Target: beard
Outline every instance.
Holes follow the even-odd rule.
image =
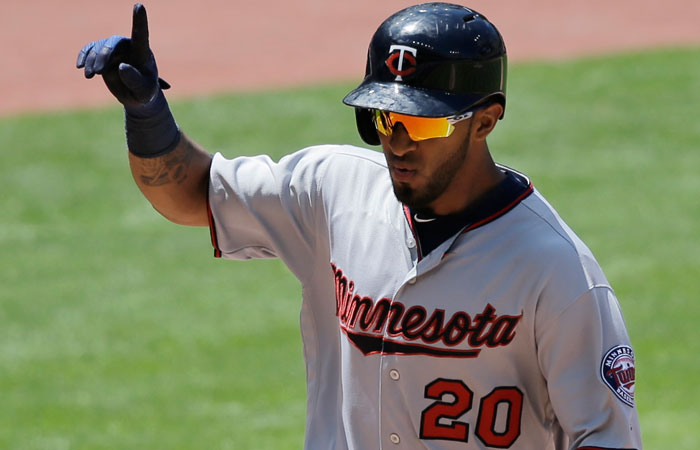
[[[414,210],[425,211],[430,211],[429,205],[443,194],[450,185],[461,168],[466,158],[469,145],[466,141],[462,146],[459,147],[452,157],[446,159],[441,165],[437,167],[425,186],[418,188],[413,188],[409,184],[392,180],[393,190],[396,197],[399,201]]]

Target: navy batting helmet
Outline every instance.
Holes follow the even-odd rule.
[[[343,99],[344,104],[355,107],[358,130],[363,140],[370,145],[378,145],[379,141],[372,119],[372,110],[376,109],[423,117],[449,117],[484,103],[496,101],[505,106],[505,96],[507,65],[506,49],[502,38],[495,26],[479,13],[463,6],[446,3],[425,3],[401,10],[384,21],[376,31],[369,45],[365,77],[362,83]]]

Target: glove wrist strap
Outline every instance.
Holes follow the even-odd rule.
[[[180,131],[170,110],[163,92],[159,89],[155,97],[146,104],[139,106],[125,106],[125,124],[127,145],[129,150],[133,155],[144,158],[152,158],[162,156],[172,151],[178,144],[180,137]]]

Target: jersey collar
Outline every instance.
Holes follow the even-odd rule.
[[[428,254],[442,243],[459,232],[464,233],[485,225],[497,219],[511,210],[532,193],[534,189],[530,180],[524,175],[504,166],[498,166],[507,175],[498,185],[488,192],[479,200],[464,210],[455,214],[428,216],[417,212],[404,205],[404,213],[418,244],[419,258]]]

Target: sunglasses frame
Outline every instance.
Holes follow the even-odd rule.
[[[388,137],[392,136],[394,127],[399,123],[403,124],[410,138],[414,141],[418,141],[436,138],[443,138],[448,137],[453,133],[455,124],[461,121],[471,118],[474,114],[474,110],[466,111],[452,116],[435,118],[429,117],[413,116],[404,114],[395,113],[388,111],[373,109],[372,120],[378,133]],[[391,119],[391,115],[405,116],[417,119],[436,120],[444,119],[448,126],[445,134],[427,137],[417,136],[411,132],[410,127],[399,120],[395,122]],[[381,120],[383,124],[381,125],[377,122]],[[386,132],[382,131],[383,128]]]

